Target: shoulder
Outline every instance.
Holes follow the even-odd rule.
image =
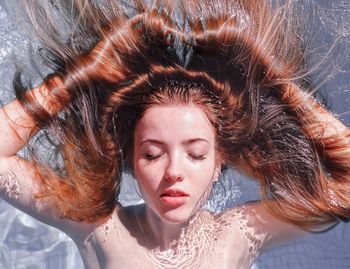
[[[112,210],[111,214],[106,217],[90,223],[86,222],[78,222],[67,219],[63,219],[64,224],[57,228],[61,230],[67,234],[77,245],[83,245],[92,238],[99,238],[108,231],[109,227],[116,227],[120,228],[121,224],[120,215],[125,213],[125,208],[117,202],[115,206],[116,207]]]
[[[86,227],[82,226],[83,230],[79,232],[83,234],[80,236],[80,240],[85,240],[88,238],[94,237],[97,241],[101,241],[106,242],[112,232],[118,234],[118,237],[132,234],[134,226],[138,225],[135,216],[142,212],[144,205],[122,206],[121,204],[117,203],[114,209],[111,214],[107,217],[96,222],[88,224]]]
[[[263,202],[254,202],[245,204],[232,208],[227,209],[217,217],[220,223],[225,223],[226,233],[237,237],[237,232],[245,239],[250,249],[254,249],[255,251],[260,253],[274,246],[297,238],[307,233],[296,226],[280,220],[269,212]]]

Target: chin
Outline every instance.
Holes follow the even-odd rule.
[[[185,223],[190,219],[192,215],[192,211],[183,210],[177,209],[169,211],[162,213],[164,214],[159,214],[159,216],[163,221],[168,223],[171,224],[181,224]]]

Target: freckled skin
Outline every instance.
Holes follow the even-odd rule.
[[[105,269],[128,268],[206,268],[249,268],[268,238],[274,244],[269,238],[279,238],[279,234],[290,234],[293,229],[268,215],[261,205],[255,204],[238,208],[228,209],[224,212],[216,215],[204,210],[199,210],[202,203],[206,201],[208,190],[219,175],[219,168],[215,146],[215,132],[202,109],[193,105],[169,105],[167,106],[154,106],[146,110],[136,127],[134,138],[133,168],[146,204],[126,207],[118,205],[109,217],[95,223],[75,223],[66,219],[64,225],[72,225],[74,233],[67,229],[79,250],[86,268],[101,268]],[[19,179],[15,174],[3,173],[0,177],[0,190],[13,200],[27,202],[26,197],[22,195],[24,185],[26,190],[33,190],[33,185],[18,184]],[[187,194],[185,202],[176,206],[165,204],[160,198],[163,192],[169,189],[176,189]],[[51,209],[41,202],[32,206],[39,212],[51,212]]]
[[[215,131],[204,113],[199,107],[192,105],[174,105],[170,106],[154,106],[145,111],[144,115],[137,124],[134,137],[134,167],[135,173],[142,195],[146,202],[147,208],[152,210],[162,221],[172,223],[182,223],[188,220],[205,192],[211,185],[216,172],[215,165],[216,152],[215,151]],[[170,206],[163,204],[160,200],[160,194],[168,188],[178,188],[190,195],[185,204],[177,207]]]

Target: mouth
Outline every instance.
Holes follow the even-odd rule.
[[[181,190],[175,189],[168,189],[165,191],[160,195],[160,199],[163,204],[170,206],[179,206],[183,204],[188,200],[189,196],[190,195],[186,193]]]

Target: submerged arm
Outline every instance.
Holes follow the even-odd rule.
[[[264,203],[261,202],[250,205],[247,205],[246,209],[248,214],[248,221],[251,217],[250,224],[253,228],[256,234],[263,238],[261,247],[259,251],[263,252],[275,246],[298,238],[307,234],[307,232],[299,227],[281,220],[269,212],[269,211]],[[273,203],[273,201],[268,201],[268,203]]]
[[[259,254],[275,246],[300,237],[306,235],[306,231],[297,226],[284,221],[272,214],[268,209],[265,203],[273,203],[273,201],[265,201],[263,202],[251,202],[228,210],[223,214],[223,218],[227,220],[231,218],[229,227],[235,228],[232,224],[239,222],[239,229],[243,234],[249,246],[252,246]],[[237,233],[228,231],[231,234],[235,237]],[[233,238],[234,242],[237,239]]]
[[[26,110],[19,100],[16,99],[0,109],[0,151],[0,158],[8,158],[15,155],[19,151],[27,144],[29,140],[39,129],[36,123]],[[36,101],[49,115],[53,116],[61,110],[62,106],[60,103],[54,101],[44,84],[31,90],[26,93],[27,97]],[[53,82],[57,85],[61,82],[57,77]]]
[[[301,112],[306,120],[304,123],[306,135],[314,144],[319,155],[322,167],[324,170],[326,180],[324,186],[328,196],[327,201],[329,207],[334,216],[340,220],[344,221],[348,221],[350,214],[350,129],[345,125],[329,111],[321,105],[311,96],[299,90],[295,87],[291,87],[285,94],[285,98],[291,103],[297,104],[297,107]]]
[[[0,197],[19,209],[43,222],[57,227],[69,232],[69,228],[74,226],[72,221],[65,220],[61,219],[55,205],[50,199],[46,198],[39,200],[35,198],[35,194],[40,190],[37,171],[32,162],[16,155],[28,142],[32,136],[40,130],[37,124],[29,114],[20,101],[16,99],[0,109]],[[47,84],[41,86],[33,89],[26,93],[30,99],[34,99],[39,106],[46,111],[49,116],[54,116],[63,108],[63,104],[58,102],[53,93],[48,91]],[[51,89],[55,91],[60,90],[61,82],[60,78],[54,78],[49,81]]]
[[[251,165],[252,162],[243,163],[251,176],[258,175],[263,187],[267,190],[264,202],[244,205],[242,211],[246,218],[246,225],[250,227],[249,235],[259,239],[259,250],[265,250],[281,243],[297,238],[310,232],[322,232],[334,226],[340,220],[344,220],[349,217],[350,181],[350,130],[330,112],[321,106],[314,98],[297,88],[291,87],[291,89],[285,92],[284,99],[280,107],[285,108],[287,103],[289,108],[293,109],[295,113],[287,111],[291,115],[297,115],[290,121],[299,123],[287,128],[279,128],[279,135],[275,141],[271,139],[267,153],[259,159],[260,148],[253,152],[251,159],[256,160],[257,165]],[[297,159],[300,154],[309,155],[316,154],[320,158],[310,158],[310,168],[316,167],[314,174],[305,169],[302,162],[303,158]],[[279,144],[272,142],[286,142],[282,139],[287,133],[292,139],[283,147]],[[305,134],[298,137],[293,136],[294,126]],[[270,191],[277,191],[276,199],[269,200]],[[274,156],[270,155],[279,149],[283,154]],[[288,167],[293,173],[288,174]],[[285,160],[279,157],[285,155]],[[305,153],[299,151],[305,149]]]

